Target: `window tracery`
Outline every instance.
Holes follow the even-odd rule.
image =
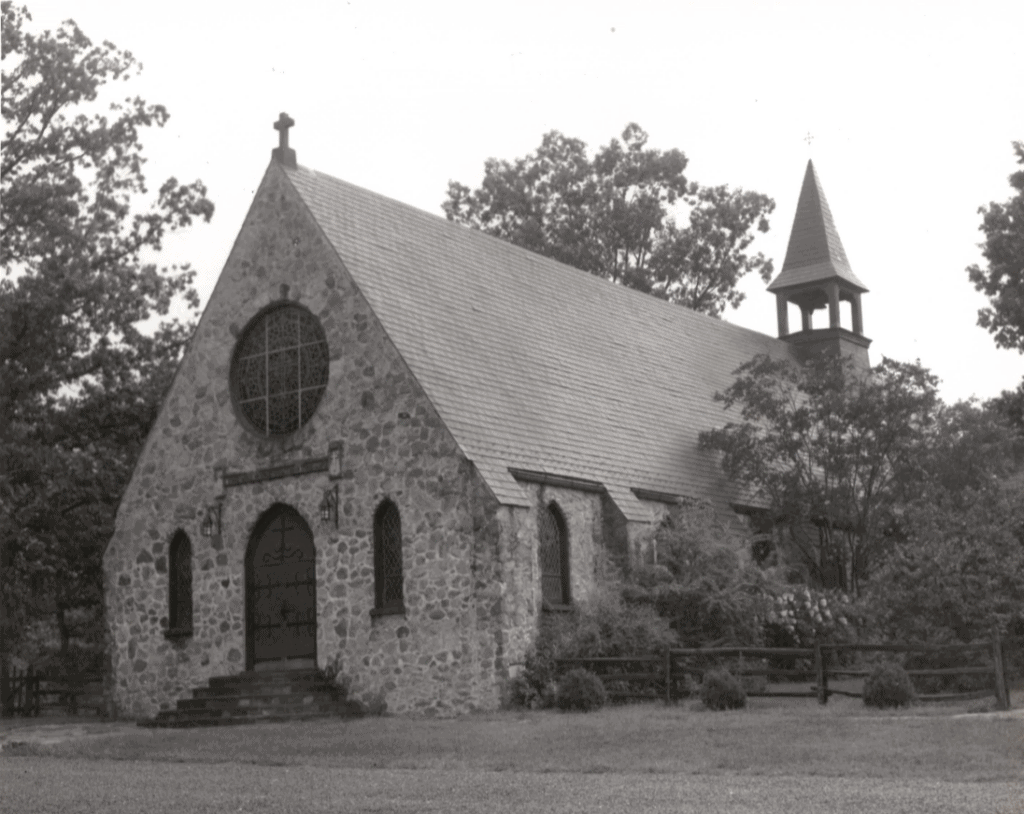
[[[539,546],[538,554],[540,563],[542,599],[545,608],[551,608],[570,605],[571,601],[569,574],[569,556],[568,537],[564,518],[556,505],[552,503],[540,509],[538,520]]]
[[[182,531],[178,531],[171,542],[169,550],[169,602],[168,629],[170,634],[185,635],[191,633],[193,625],[192,549],[189,537]]]
[[[383,612],[404,612],[401,523],[399,512],[393,501],[387,500],[381,504],[375,515],[374,530],[375,604],[375,610]]]
[[[253,428],[265,435],[280,435],[297,431],[311,418],[323,395],[328,379],[329,356],[327,342],[319,320],[305,308],[291,304],[275,308],[256,317],[247,328],[237,346],[232,363],[232,387],[238,409]]]

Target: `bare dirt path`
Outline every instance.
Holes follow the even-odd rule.
[[[474,771],[328,768],[321,767],[74,760],[11,756],[0,758],[0,812],[71,814],[102,811],[111,814],[202,812],[482,812],[498,814],[643,811],[652,814],[726,813],[789,814],[829,812],[835,814],[956,813],[1019,814],[1024,811],[1024,782],[950,782],[916,779],[905,781],[875,778],[765,777],[728,775],[590,774]]]

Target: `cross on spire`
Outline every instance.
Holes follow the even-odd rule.
[[[289,136],[288,131],[295,123],[293,119],[283,112],[279,115],[279,119],[272,126],[279,131],[279,147],[282,149],[288,149],[288,140]]]
[[[279,114],[279,118],[272,126],[279,131],[279,146],[272,153],[272,159],[294,170],[297,166],[295,150],[289,147],[289,128],[295,124],[294,120],[283,112]]]
[[[813,140],[814,136],[808,131],[806,135],[803,140],[807,143],[808,147],[810,147]]]

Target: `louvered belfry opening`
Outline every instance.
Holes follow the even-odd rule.
[[[543,604],[550,607],[570,605],[571,600],[569,585],[569,561],[568,540],[564,518],[556,505],[551,504],[539,510],[539,554]]]
[[[296,431],[311,418],[324,393],[328,378],[329,354],[324,332],[317,318],[303,307],[288,304],[265,312],[254,319],[238,344],[232,364],[232,386],[238,408],[252,428],[265,435],[280,435]]]
[[[376,511],[374,529],[375,591],[375,605],[377,610],[399,612],[404,610],[401,523],[398,507],[388,499]]]
[[[191,631],[193,624],[192,557],[192,549],[189,537],[182,531],[178,531],[171,542],[169,552],[169,603],[168,626],[170,630],[177,632]]]

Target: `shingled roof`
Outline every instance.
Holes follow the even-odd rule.
[[[788,343],[619,286],[473,230],[307,168],[284,170],[459,445],[502,504],[526,505],[526,494],[509,470],[524,470],[602,484],[629,519],[650,519],[633,489],[711,498],[722,504],[734,495],[713,455],[698,449],[698,432],[723,424],[727,417],[712,395],[731,384],[733,370],[756,354],[790,355]]]
[[[797,206],[783,267],[779,275],[767,288],[773,292],[836,278],[841,278],[864,293],[868,290],[851,269],[813,163],[809,159]]]

